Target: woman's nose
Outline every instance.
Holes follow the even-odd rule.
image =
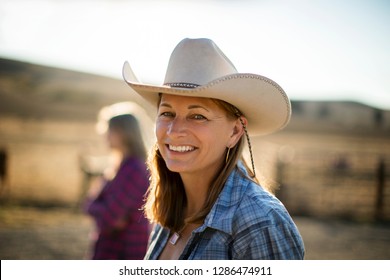
[[[168,127],[167,133],[168,135],[177,137],[184,136],[186,135],[186,131],[187,129],[186,124],[186,120],[185,119],[177,118],[177,117],[171,121]]]

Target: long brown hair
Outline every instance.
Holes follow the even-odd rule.
[[[202,223],[209,212],[220,194],[228,177],[235,167],[239,159],[243,161],[250,175],[254,177],[253,173],[247,166],[242,156],[242,151],[245,144],[244,134],[236,145],[230,149],[228,157],[225,164],[223,164],[212,181],[207,194],[205,203],[200,211],[194,215],[188,218],[184,217],[184,210],[187,204],[187,200],[182,180],[179,173],[170,171],[160,153],[156,145],[150,154],[148,162],[149,169],[151,173],[151,180],[147,195],[146,202],[144,206],[144,210],[147,217],[150,221],[158,223],[167,228],[174,231],[178,231],[187,223]],[[236,107],[224,101],[213,99],[214,102],[226,111],[228,118],[233,119],[240,118],[241,114]]]
[[[112,117],[109,121],[108,125],[109,129],[113,129],[118,132],[121,136],[124,144],[131,155],[145,161],[146,159],[146,152],[142,135],[138,120],[134,116],[130,114],[123,114]]]

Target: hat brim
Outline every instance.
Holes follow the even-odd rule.
[[[123,68],[123,77],[127,84],[135,91],[155,109],[152,113],[155,116],[157,112],[157,103],[159,99],[159,93],[169,94],[182,96],[197,97],[220,99],[237,107],[244,115],[248,121],[248,133],[252,135],[266,135],[277,131],[285,127],[289,122],[291,115],[291,104],[283,89],[276,83],[270,79],[260,75],[241,73],[233,74],[221,77],[201,86],[194,88],[178,88],[166,86],[159,86],[143,84],[137,80],[128,62],[125,62]]]

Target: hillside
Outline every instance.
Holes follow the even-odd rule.
[[[0,58],[0,117],[11,116],[15,116],[25,118],[44,119],[61,120],[90,120],[95,121],[97,113],[101,107],[117,102],[131,99],[131,95],[127,86],[123,81],[101,76],[32,64]]]

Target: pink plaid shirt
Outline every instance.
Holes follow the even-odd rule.
[[[106,183],[101,192],[95,200],[91,202],[87,208],[87,212],[93,217],[96,223],[98,234],[95,244],[92,259],[143,259],[146,251],[149,231],[149,224],[143,215],[141,209],[144,200],[144,196],[148,186],[148,174],[145,164],[141,161],[135,158],[126,158],[122,163],[114,179]],[[126,225],[120,229],[116,227],[117,222],[123,219],[127,221]]]

